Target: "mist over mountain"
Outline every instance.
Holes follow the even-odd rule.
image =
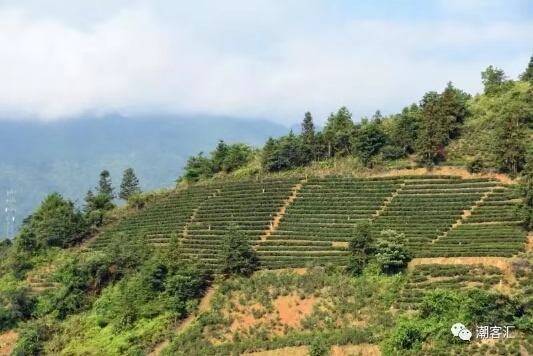
[[[119,187],[124,169],[132,167],[139,178],[143,190],[172,186],[181,172],[188,157],[202,151],[209,153],[221,138],[228,143],[244,142],[254,146],[262,146],[269,136],[278,136],[288,133],[289,128],[267,121],[201,116],[182,117],[176,116],[148,116],[126,117],[119,115],[109,115],[101,117],[85,117],[47,123],[35,121],[0,121],[0,177],[1,211],[5,211],[5,191],[11,187],[16,191],[17,225],[36,207],[47,194],[57,191],[81,204],[83,197],[79,194],[97,186],[99,173],[104,169],[109,169],[115,187]],[[5,217],[0,218],[0,237],[5,235]]]

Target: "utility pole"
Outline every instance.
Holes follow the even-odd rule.
[[[13,189],[9,189],[6,193],[7,198],[6,199],[6,206],[5,210],[6,216],[6,238],[13,240],[15,233],[15,217],[16,209],[15,205],[16,203],[15,196],[15,192]]]

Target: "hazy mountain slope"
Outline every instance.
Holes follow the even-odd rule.
[[[0,121],[0,189],[2,214],[5,209],[5,192],[11,184],[17,192],[18,221],[29,214],[47,193],[57,191],[72,199],[83,199],[79,192],[85,192],[97,184],[99,172],[105,168],[110,171],[115,185],[119,185],[122,171],[129,166],[134,167],[144,190],[173,185],[175,180],[181,173],[187,157],[200,151],[210,152],[220,138],[228,142],[246,142],[260,147],[269,136],[279,136],[288,132],[288,128],[266,121],[248,120],[244,121],[228,118],[196,117],[146,117],[128,118],[115,115],[101,118],[81,118],[52,123]],[[0,236],[5,235],[5,219],[3,213],[0,222]]]

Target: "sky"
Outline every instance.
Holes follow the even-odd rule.
[[[432,90],[441,91],[449,81],[472,94],[481,90],[481,72],[489,65],[500,67],[512,78],[524,71],[533,51],[533,0],[197,0],[193,1],[169,0],[136,1],[132,0],[0,0],[0,116],[4,118],[65,120],[87,113],[121,113],[125,115],[145,115],[157,112],[173,114],[200,114],[265,119],[288,125],[299,122],[306,111],[310,111],[318,123],[324,122],[328,115],[342,106],[349,107],[356,122],[363,116],[370,116],[378,109],[385,114],[397,113],[405,106],[419,101],[424,93]]]

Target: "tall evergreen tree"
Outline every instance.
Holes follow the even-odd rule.
[[[352,120],[352,115],[346,107],[343,107],[338,110],[336,114],[331,113],[322,132],[324,140],[327,145],[327,151],[328,159],[337,155],[344,156],[351,154],[353,151],[352,143],[355,131],[355,126]]]
[[[448,131],[449,138],[456,138],[460,135],[461,128],[468,114],[467,106],[467,102],[471,97],[470,95],[454,87],[452,83],[449,82],[440,97],[440,106],[445,118],[443,123],[442,121],[443,131]]]
[[[220,140],[216,148],[211,154],[212,159],[212,163],[213,173],[217,173],[223,170],[224,161],[228,155],[229,148],[227,144],[222,140]]]
[[[120,187],[119,198],[124,200],[128,200],[132,196],[141,192],[139,185],[139,181],[134,172],[133,168],[128,168],[124,171],[122,181]]]
[[[252,247],[246,234],[235,223],[230,224],[226,233],[223,238],[223,242],[221,252],[221,272],[226,275],[249,276],[259,267],[259,260],[255,251]]]
[[[520,79],[520,80],[529,82],[533,84],[533,54],[524,73],[521,74]]]
[[[349,245],[348,247],[350,254],[347,267],[348,272],[357,275],[361,274],[369,259],[374,250],[374,240],[372,234],[372,229],[370,221],[363,221],[356,224],[354,230],[353,238],[349,241]]]
[[[316,159],[316,138],[315,127],[312,116],[310,112],[306,112],[303,120],[301,126],[302,126],[301,133],[301,138],[305,147],[307,161],[311,161]]]
[[[94,207],[94,195],[92,191],[93,190],[88,190],[88,191],[85,198],[84,199],[85,203],[83,208],[84,210],[84,212],[89,213]]]
[[[402,112],[394,117],[392,131],[390,135],[390,140],[393,145],[403,149],[407,153],[414,153],[417,141],[420,122],[420,109],[417,104],[413,104],[409,107],[405,107]]]
[[[385,145],[387,141],[387,137],[385,133],[378,123],[373,121],[365,125],[364,125],[357,131],[356,138],[354,145],[356,149],[358,155],[361,159],[365,165],[369,164],[371,158],[379,152],[381,148]]]
[[[115,199],[114,193],[114,189],[112,186],[112,184],[109,171],[105,170],[100,173],[100,178],[99,185],[97,188],[98,194],[101,194],[106,196],[111,200]]]
[[[380,110],[377,110],[373,116],[372,117],[372,121],[378,124],[379,126],[383,121],[383,115],[382,115]]]
[[[443,147],[447,145],[450,135],[450,118],[447,114],[442,105],[442,96],[435,92],[429,92],[424,95],[420,105],[421,109],[420,123],[417,142],[418,149],[420,153],[422,162],[426,164],[435,163],[438,159],[442,158],[441,154]]]

